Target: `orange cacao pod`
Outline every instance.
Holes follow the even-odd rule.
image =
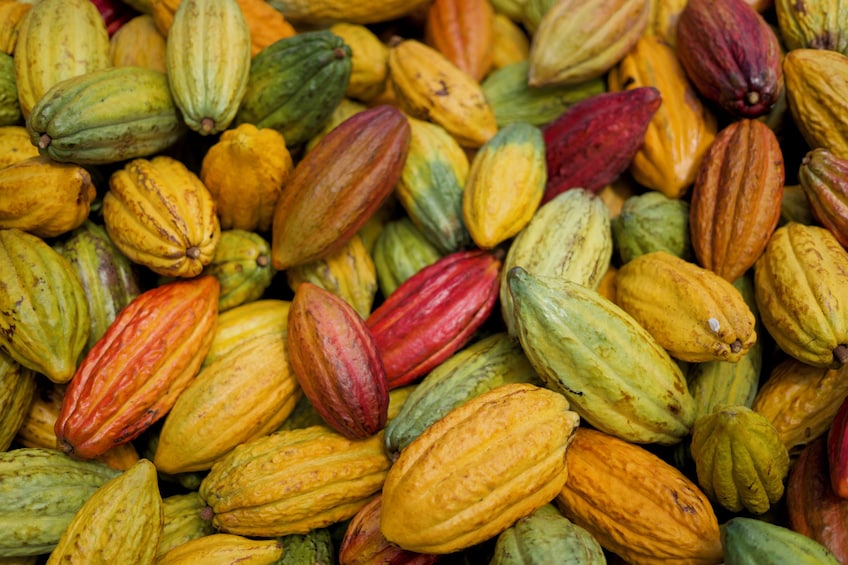
[[[101,339],[97,341],[78,367],[65,392],[61,409],[55,425],[57,440],[65,452],[83,458],[96,458],[115,445],[131,441],[166,414],[197,372],[211,345],[217,323],[219,283],[212,275],[167,283],[142,293],[121,311]]]
[[[784,181],[784,161],[777,137],[769,127],[757,120],[741,119],[730,124],[718,134],[701,162],[693,190],[690,206],[690,228],[692,245],[700,264],[731,282],[743,275],[762,254],[780,218]]]
[[[287,343],[291,365],[304,393],[327,424],[349,439],[365,439],[385,427],[388,411],[388,386],[385,371],[375,339],[365,322],[351,305],[339,296],[310,282],[303,282],[298,287],[289,309]]]
[[[405,116],[395,107],[380,105],[353,115],[324,137],[295,167],[276,203],[272,229],[272,262],[275,269],[282,270],[321,258],[341,248],[368,220],[392,192],[402,172],[411,137],[409,124]]]
[[[833,234],[843,247],[848,248],[848,159],[842,159],[826,148],[817,148],[808,152],[803,159],[799,171],[800,184],[808,200],[813,214],[818,221]]]
[[[435,48],[458,67],[479,82],[485,77],[492,65],[494,34],[494,11],[489,0],[436,0],[428,6],[425,33],[425,41]]]
[[[848,563],[848,499],[838,497],[832,489],[828,471],[826,439],[822,436],[805,447],[790,470],[786,492],[786,505],[791,529],[815,540],[829,549],[841,563]]]
[[[501,260],[492,253],[478,249],[453,253],[424,268],[401,284],[367,319],[367,324],[374,335],[384,363],[390,389],[406,385],[427,373],[467,343],[478,328],[488,317],[498,297]]]

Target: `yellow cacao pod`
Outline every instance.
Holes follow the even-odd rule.
[[[388,72],[388,47],[365,25],[342,22],[331,26],[330,31],[342,38],[352,51],[350,79],[345,91],[345,96],[362,101],[370,101],[381,93],[385,88]]]
[[[284,554],[283,546],[279,540],[271,539],[252,539],[236,535],[221,533],[216,533],[191,540],[174,548],[157,558],[156,565],[216,565],[226,563],[237,563],[241,565],[272,565],[279,563]]]
[[[21,24],[26,14],[32,7],[31,3],[14,0],[4,0],[0,5],[0,51],[9,55],[13,55],[17,41]]]
[[[166,45],[166,39],[157,28],[152,16],[148,14],[140,14],[122,25],[110,38],[110,61],[113,66],[139,66],[165,73],[167,72]]]
[[[199,275],[205,266],[211,262],[221,235],[220,225],[212,196],[198,177],[179,161],[171,157],[161,155],[148,159],[134,159],[112,174],[109,180],[109,190],[103,198],[103,218],[108,234],[117,247],[132,261],[145,266],[162,276],[191,277]]]
[[[382,493],[381,530],[386,539],[404,549],[421,553],[451,553],[482,542],[497,535],[516,521],[553,500],[562,487],[568,473],[564,456],[579,421],[578,415],[570,410],[566,398],[553,391],[525,383],[512,383],[497,387],[460,405],[432,424],[403,450],[389,471]]]
[[[637,320],[674,358],[689,362],[701,362],[715,360],[738,362],[756,341],[755,317],[739,291],[732,284],[711,271],[663,251],[656,251],[635,257],[618,271],[616,278],[616,303]]]
[[[31,143],[28,131],[24,126],[14,125],[0,127],[0,169],[13,164],[39,155],[38,148]]]

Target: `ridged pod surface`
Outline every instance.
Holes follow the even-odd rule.
[[[618,91],[652,85],[660,92],[663,102],[653,116],[645,134],[643,145],[635,155],[629,169],[635,180],[645,187],[659,191],[670,198],[679,198],[685,195],[695,180],[701,161],[714,139],[717,129],[717,120],[709,108],[702,103],[679,61],[674,48],[656,37],[643,36],[634,47],[609,73],[610,91]]]
[[[76,460],[58,450],[45,448],[22,448],[0,453],[0,557],[42,555],[50,552],[56,545],[62,533],[83,505],[100,487],[120,473],[100,462]]]
[[[271,264],[271,244],[257,232],[238,229],[223,230],[211,262],[202,269],[201,274],[214,276],[220,283],[220,290],[218,307],[221,312],[260,298],[271,283],[273,277],[276,273]]]
[[[110,38],[110,59],[112,66],[139,66],[165,73],[167,72],[166,43],[166,38],[156,27],[152,14],[138,14],[128,21]]]
[[[89,311],[83,287],[69,262],[42,239],[16,229],[0,229],[0,278],[3,284],[3,291],[0,295],[0,349],[21,365],[45,375],[52,381],[62,384],[71,380],[77,367],[78,359],[86,345],[89,332]]]
[[[94,71],[109,67],[109,38],[104,21],[95,5],[87,0],[46,0],[33,5],[21,22],[14,50],[16,80],[19,100],[24,117],[29,115],[40,98],[57,82]]]
[[[149,159],[134,159],[110,175],[108,192],[103,197],[102,211],[106,230],[114,243],[132,261],[149,268],[160,276],[195,277],[212,261],[221,236],[221,230],[213,199],[202,181],[180,161],[166,155],[159,155]]]
[[[400,175],[410,142],[410,128],[404,115],[393,107],[381,105],[351,116],[328,135],[295,166],[276,204],[272,228],[272,263],[275,268],[282,270],[321,258],[341,248],[367,221],[389,196]]]
[[[764,252],[755,265],[755,285],[756,299],[763,325],[781,349],[798,360],[814,366],[837,368],[848,362],[848,254],[827,228],[790,223],[775,230]]]
[[[409,15],[427,4],[427,0],[382,0],[378,2],[372,0],[354,3],[347,0],[272,0],[268,3],[294,22],[302,24],[324,24],[342,21],[363,24],[377,23],[395,19]]]
[[[568,401],[558,393],[524,383],[513,383],[497,387],[461,405],[436,422],[409,444],[390,468],[382,492],[381,531],[387,540],[405,549],[421,553],[451,553],[474,545],[497,535],[517,520],[554,500],[569,472],[565,464],[565,455],[579,421],[578,414],[569,410]]]
[[[644,0],[606,0],[587,2],[580,0],[565,0],[554,3],[541,19],[532,40],[529,58],[530,64],[529,85],[536,87],[554,84],[573,84],[602,76],[630,51],[644,31],[649,19],[651,2]]]
[[[203,135],[212,135],[225,130],[233,120],[246,91],[251,59],[251,47],[250,32],[237,0],[182,0],[176,11],[167,35],[166,55],[169,84],[176,104],[189,128]]]
[[[439,251],[415,225],[407,215],[396,220],[389,222],[383,226],[374,243],[372,254],[377,280],[383,297],[388,297],[406,280],[423,268],[436,262],[442,255]]]
[[[0,229],[17,228],[43,238],[53,238],[64,234],[78,227],[88,218],[92,204],[97,194],[89,172],[80,166],[68,163],[59,163],[46,156],[38,156],[15,163],[0,170]]]
[[[90,329],[85,351],[86,352],[99,340],[123,308],[141,293],[141,280],[136,268],[126,256],[114,245],[104,227],[91,221],[86,221],[78,228],[69,233],[67,238],[54,244],[54,248],[68,260],[80,280],[87,299],[89,310]]]
[[[848,159],[839,158],[824,147],[810,150],[803,158],[798,173],[799,181],[812,213],[822,226],[827,228],[837,239],[843,247],[848,247]]]
[[[444,55],[460,69],[479,82],[486,76],[492,64],[492,53],[494,46],[494,28],[493,24],[494,10],[488,0],[436,0],[428,6],[425,27],[425,41]]]
[[[497,123],[491,107],[486,100],[479,83],[435,49],[414,39],[407,39],[390,46],[388,62],[389,68],[389,79],[401,109],[412,117],[437,123],[450,133],[463,147],[478,148],[497,133]]]
[[[184,543],[157,557],[156,565],[212,565],[216,563],[237,563],[241,565],[274,565],[280,562],[285,553],[280,540],[276,539],[253,539],[237,535],[222,533],[214,533]]]
[[[619,214],[611,220],[611,226],[614,244],[620,260],[624,264],[644,254],[656,251],[663,251],[687,260],[692,259],[692,253],[689,223],[690,205],[688,200],[669,197],[658,191],[649,191],[630,196],[623,203]]]
[[[609,265],[613,250],[608,209],[600,198],[583,189],[574,189],[565,192],[539,208],[530,221],[518,234],[511,243],[501,271],[499,293],[501,313],[509,333],[515,335],[515,319],[513,299],[506,281],[511,268],[518,266],[535,275],[554,277],[575,282],[592,289],[596,288]]]
[[[463,220],[474,242],[481,248],[491,249],[516,235],[530,221],[541,202],[547,178],[545,157],[546,149],[541,131],[535,126],[525,123],[514,123],[503,127],[477,151],[472,161],[463,192]]]
[[[375,338],[382,357],[390,389],[406,385],[424,375],[465,345],[488,317],[497,299],[500,261],[493,253],[478,249],[453,253],[424,268],[401,284],[367,319],[367,324]]]
[[[290,366],[285,337],[282,333],[266,333],[244,338],[240,343],[202,368],[179,396],[164,420],[153,460],[159,470],[170,474],[208,470],[218,460],[240,444],[273,432],[289,416],[301,394],[301,390]]]
[[[376,98],[385,90],[388,72],[387,62],[388,54],[388,48],[378,36],[365,25],[341,22],[330,26],[330,31],[341,38],[351,49],[351,75],[344,93],[347,98],[363,101],[369,101]]]
[[[840,563],[831,552],[819,543],[786,527],[761,520],[738,516],[731,519],[721,527],[721,535],[722,543],[725,549],[725,562],[737,565],[777,565],[781,563],[791,563],[801,565],[836,565]]]
[[[192,491],[184,494],[173,494],[163,498],[163,520],[162,535],[157,551],[157,558],[175,547],[194,539],[216,533],[210,521],[205,519],[201,515],[205,505],[196,491]]]
[[[693,428],[691,452],[697,468],[698,482],[708,496],[733,512],[739,512],[745,509],[755,514],[762,514],[783,497],[785,480],[790,466],[789,454],[777,431],[765,417],[744,406],[721,406],[712,413],[697,419]]]
[[[131,441],[168,412],[196,374],[211,344],[217,318],[218,281],[213,277],[205,277],[165,284],[144,292],[123,309],[104,335],[84,358],[65,392],[61,411],[55,425],[57,440],[64,451],[82,458],[92,458],[102,454],[114,445]]]
[[[77,562],[82,563],[100,560],[105,563],[123,561],[144,565],[152,565],[161,536],[163,517],[162,499],[160,495],[156,467],[148,460],[142,459],[132,467],[101,486],[85,503],[74,516],[47,560],[48,565]]]
[[[789,50],[809,48],[831,50],[848,56],[848,4],[843,0],[822,0],[815,2],[798,2],[790,0],[775,0],[774,4],[777,21],[781,37]]]
[[[386,447],[391,454],[396,455],[431,425],[454,409],[473,398],[501,385],[517,382],[525,382],[540,386],[540,380],[524,354],[519,343],[509,337],[506,333],[500,332],[484,338],[465,347],[436,367],[416,386],[394,419],[387,425],[385,433]]]
[[[218,358],[229,354],[233,349],[237,348],[247,339],[257,337],[266,334],[272,334],[285,337],[287,329],[287,321],[290,302],[285,300],[270,298],[266,298],[243,304],[224,312],[219,315],[210,349],[203,361],[202,367],[207,366]]]
[[[701,265],[731,282],[745,274],[761,256],[779,222],[785,177],[783,154],[777,137],[768,126],[757,120],[739,119],[720,131],[701,162],[691,197],[689,224],[693,249]]]
[[[430,122],[408,117],[411,133],[409,151],[394,193],[412,221],[442,254],[454,252],[471,243],[470,236],[463,222],[462,213],[463,192],[469,169],[469,161],[465,152],[456,140],[443,127]]]
[[[689,433],[694,417],[694,405],[681,370],[661,346],[632,317],[596,292],[578,283],[534,275],[518,266],[509,270],[507,281],[515,306],[517,335],[530,363],[549,387],[564,394],[575,411],[594,427],[631,442],[675,444]]]
[[[37,101],[26,123],[33,144],[54,160],[87,165],[106,164],[159,153],[174,144],[185,132],[186,128],[172,97],[165,73],[139,67],[110,67],[100,71],[95,71],[57,83]],[[133,88],[126,88],[126,84],[132,84]]]
[[[718,521],[709,500],[692,481],[675,468],[644,448],[589,428],[579,428],[566,454],[566,461],[569,471],[565,486],[556,498],[556,505],[567,518],[593,535],[603,547],[635,565],[658,565],[671,562],[682,565],[714,565],[722,562],[722,548]]]
[[[200,485],[199,493],[210,509],[214,526],[220,531],[248,536],[266,537],[302,534],[350,518],[380,491],[391,463],[384,451],[382,433],[365,440],[352,441],[324,426],[313,426],[295,430],[278,432],[243,444],[215,464]]]
[[[548,504],[520,519],[498,536],[495,546],[491,565],[527,565],[538,563],[566,562],[573,565],[606,565],[606,558],[599,543],[588,531],[565,518],[553,504]]]
[[[616,276],[616,303],[649,331],[656,341],[677,359],[689,362],[700,362],[716,360],[737,362],[757,340],[754,315],[737,288],[714,272],[663,251],[656,251],[635,258],[620,269]]]
[[[715,103],[727,112],[738,117],[755,118],[768,113],[777,102],[784,87],[780,44],[775,32],[761,15],[743,0],[690,0],[678,18],[676,48],[681,63],[689,78],[703,97]]]
[[[373,334],[363,318],[342,298],[312,283],[306,282],[298,287],[291,304],[288,321],[287,349],[292,370],[304,393],[328,425],[349,439],[366,439],[381,430],[386,424],[388,405],[388,383],[380,352]]]
[[[37,384],[36,373],[29,369],[24,368],[5,354],[0,353],[0,451],[8,450],[25,420],[37,392]]]

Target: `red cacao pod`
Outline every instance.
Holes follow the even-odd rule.
[[[211,345],[217,323],[220,286],[216,277],[203,276],[163,284],[139,295],[121,311],[102,337],[96,342],[80,364],[66,389],[61,410],[54,427],[59,445],[65,452],[81,458],[96,458],[116,445],[131,441],[166,414],[197,373]]]
[[[401,284],[369,317],[366,322],[374,335],[384,363],[390,389],[401,387],[424,375],[466,344],[473,334],[488,317],[498,296],[501,261],[499,257],[487,251],[477,249],[452,253],[424,268]]]
[[[843,247],[848,248],[848,159],[843,159],[824,148],[817,148],[808,152],[803,159],[799,171],[799,180],[802,188],[807,197],[813,214],[819,222],[833,234]]]
[[[303,282],[298,287],[290,306],[288,317],[287,344],[291,366],[306,397],[328,425],[349,439],[364,439],[376,433],[386,425],[389,397],[385,370],[374,336],[356,310],[342,298],[310,282]]]
[[[357,512],[348,524],[339,551],[339,565],[369,565],[378,563],[389,565],[431,565],[438,562],[442,556],[435,554],[424,554],[405,550],[389,542],[383,535],[380,529],[380,522],[382,503],[382,498],[379,494]]]
[[[689,223],[693,248],[700,264],[731,282],[743,275],[762,254],[780,218],[785,176],[782,152],[776,136],[768,126],[758,120],[742,119],[732,123],[719,132],[700,164],[691,199]]]
[[[368,220],[391,193],[402,172],[412,135],[407,118],[393,106],[381,105],[360,112],[344,121],[323,138],[295,167],[275,205],[272,229],[272,262],[275,269],[282,270],[321,258],[341,248]]]
[[[836,495],[844,499],[848,499],[848,398],[846,398],[840,406],[828,432],[827,440],[828,469],[832,489]]]
[[[542,204],[546,203],[559,194],[571,188],[582,188],[594,192],[599,191],[627,169],[644,140],[649,123],[662,101],[659,91],[653,87],[640,87],[622,91],[596,94],[572,106],[558,118],[543,128],[543,134],[546,147],[547,182]]]
[[[140,14],[126,3],[121,0],[91,0],[99,12],[104,21],[109,36],[111,37],[122,26],[131,19]]]
[[[786,506],[791,529],[817,541],[829,549],[841,563],[848,563],[848,499],[840,498],[832,489],[828,469],[826,438],[822,436],[809,444],[804,448],[791,468],[786,489]]]
[[[735,116],[753,118],[766,114],[779,99],[783,86],[780,45],[777,36],[762,16],[743,0],[689,0],[678,19],[676,41],[678,56],[688,76],[701,95]]]

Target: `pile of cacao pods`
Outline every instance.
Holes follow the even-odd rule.
[[[41,563],[224,564],[527,563],[848,564],[848,0],[0,0],[0,565]]]

